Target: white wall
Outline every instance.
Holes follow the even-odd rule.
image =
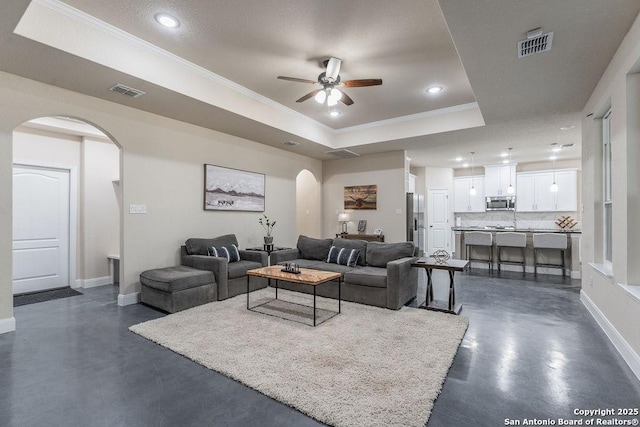
[[[348,232],[353,233],[357,232],[357,224],[359,220],[367,220],[367,233],[371,235],[374,229],[381,228],[385,237],[385,242],[393,242],[406,241],[405,155],[404,151],[396,151],[387,153],[365,156],[352,159],[342,159],[323,161],[323,237],[333,237],[341,231],[337,212],[344,212],[344,186],[377,185],[377,210],[346,210],[351,216],[351,221],[348,225]],[[400,213],[396,214],[398,208]]]
[[[640,69],[640,18],[637,18],[595,89],[584,109],[582,128],[582,179],[584,210],[582,220],[583,237],[582,242],[583,272],[582,299],[634,371],[640,378],[640,330],[637,326],[640,322],[640,248],[638,244],[640,237],[640,196],[638,191],[640,155],[637,148],[640,132],[638,117],[640,102],[640,77],[636,74]],[[613,271],[603,273],[602,188],[602,116],[610,106],[612,110],[613,213]]]
[[[122,147],[121,183],[123,207],[126,213],[130,204],[147,204],[147,215],[122,213],[120,290],[121,302],[135,301],[135,294],[139,289],[139,274],[146,269],[176,265],[179,261],[179,246],[189,237],[210,237],[231,232],[236,233],[242,247],[261,244],[263,232],[257,221],[260,214],[256,212],[212,212],[203,210],[204,162],[266,174],[266,214],[281,224],[295,224],[295,184],[298,173],[304,169],[310,170],[318,179],[322,179],[322,162],[278,149],[119,105],[0,72],[0,319],[12,319],[11,294],[11,188],[12,130],[23,122],[38,117],[62,115],[81,118],[97,126]],[[297,237],[294,225],[273,230],[276,244],[293,245]]]
[[[79,251],[83,256],[83,272],[82,279],[90,279],[103,278],[109,275],[109,269],[106,254],[118,254],[120,250],[120,209],[118,200],[119,184],[112,182],[119,180],[120,170],[119,158],[120,150],[113,143],[83,137],[82,148],[82,167],[81,171],[82,201],[82,209],[80,215],[82,244]]]

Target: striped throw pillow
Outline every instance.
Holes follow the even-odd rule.
[[[240,255],[238,249],[236,245],[232,244],[233,245],[224,246],[216,248],[212,246],[213,247],[208,248],[208,255],[210,256],[227,258],[228,262],[235,262],[240,261]]]
[[[349,267],[355,267],[361,252],[357,249],[352,249],[342,248],[331,246],[326,262],[331,263],[348,266]]]

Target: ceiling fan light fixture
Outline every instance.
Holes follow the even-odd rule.
[[[178,19],[166,13],[159,13],[154,16],[154,17],[157,22],[162,25],[169,28],[176,28],[180,26],[180,23]]]
[[[321,104],[324,103],[327,98],[327,93],[323,90],[316,94],[314,98],[316,101],[317,102]]]
[[[335,88],[332,88],[329,93],[328,98],[331,101],[335,101],[336,103],[340,100],[342,96],[342,92],[339,90]]]

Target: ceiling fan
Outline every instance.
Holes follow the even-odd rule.
[[[321,85],[322,88],[314,90],[300,98],[295,102],[303,102],[313,97],[319,103],[327,103],[328,107],[335,106],[339,101],[351,106],[354,102],[348,95],[336,88],[340,86],[350,87],[362,87],[382,85],[382,79],[369,79],[349,80],[341,81],[339,73],[341,65],[341,59],[332,57],[322,62],[327,70],[319,75],[316,81],[291,77],[279,76],[277,78],[283,80]]]

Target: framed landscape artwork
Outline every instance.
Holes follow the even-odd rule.
[[[377,209],[377,185],[363,185],[359,186],[344,186],[344,209],[361,210],[373,210]]]
[[[265,175],[263,174],[205,164],[204,185],[204,210],[211,210],[240,211],[247,211],[264,212],[265,208]]]

